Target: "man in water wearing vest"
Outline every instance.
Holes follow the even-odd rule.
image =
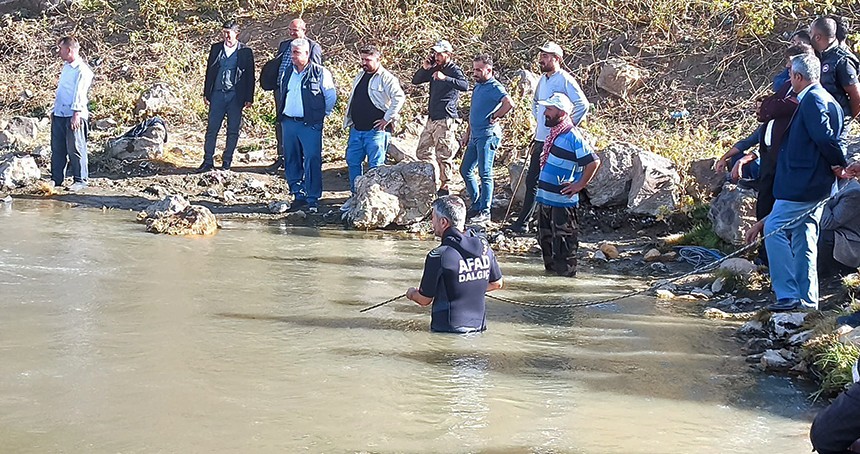
[[[432,304],[431,332],[469,333],[484,331],[486,327],[485,304],[485,292],[502,288],[502,275],[496,259],[485,238],[464,232],[466,209],[464,201],[456,196],[443,196],[433,201],[431,221],[435,235],[442,238],[441,245],[430,252],[426,257],[423,277],[419,288],[409,288],[405,296],[423,307]]]
[[[208,58],[204,86],[204,101],[209,108],[209,112],[204,145],[204,161],[198,168],[199,173],[214,169],[214,156],[217,135],[226,115],[227,121],[227,132],[225,149],[222,158],[222,170],[230,170],[232,158],[238,142],[243,109],[251,106],[254,97],[255,79],[255,68],[253,51],[238,40],[239,28],[235,21],[226,21],[222,28],[223,41],[212,45]]]

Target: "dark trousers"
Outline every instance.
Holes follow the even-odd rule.
[[[87,149],[88,123],[85,119],[81,119],[81,127],[73,131],[71,127],[71,117],[64,117],[52,116],[51,137],[51,178],[57,186],[62,185],[66,172],[67,165],[70,169],[75,182],[85,182],[88,178]]]
[[[540,204],[538,208],[538,241],[540,246],[546,271],[553,271],[561,276],[572,277],[576,275],[578,244],[578,228],[576,207],[553,207]]]
[[[840,454],[854,452],[849,450],[853,443],[860,438],[860,383],[855,383],[847,390],[838,396],[830,406],[820,412],[815,418],[810,431],[810,439],[815,450],[820,454]]]
[[[519,184],[525,184],[525,190],[524,201],[516,222],[521,225],[526,225],[534,212],[538,181],[540,173],[540,158],[544,143],[539,141],[533,141],[530,148],[529,162],[525,177],[525,181]]]
[[[280,123],[282,130],[283,152],[285,167],[285,176],[295,200],[306,200],[310,206],[316,206],[322,192],[322,134],[323,124],[306,124],[301,120],[283,118]]]
[[[833,230],[821,229],[819,234],[818,245],[817,265],[819,277],[828,277],[837,275],[844,276],[857,272],[857,268],[852,268],[842,264],[834,258],[835,234]]]
[[[225,92],[214,90],[210,102],[208,119],[204,145],[204,165],[214,166],[214,155],[217,136],[223,124],[226,115],[227,121],[226,145],[222,158],[223,165],[229,167],[238,142],[241,125],[243,105],[237,100],[235,91]]]
[[[775,201],[773,194],[774,175],[773,172],[763,172],[757,184],[756,217],[757,221],[763,219],[772,211]],[[758,257],[763,264],[767,265],[768,263],[765,241],[761,241],[758,251]]]
[[[280,122],[276,121],[275,126],[278,155],[273,165],[278,166],[283,166],[283,154],[281,150],[283,150],[282,137],[282,128]],[[277,107],[277,89],[272,92],[275,96],[275,104]],[[275,118],[278,118],[280,116],[280,112],[275,111]]]

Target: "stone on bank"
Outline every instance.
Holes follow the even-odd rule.
[[[144,223],[148,232],[175,235],[214,235],[218,228],[217,220],[208,208],[197,205],[192,205],[180,195],[172,195],[154,203],[138,214],[138,221]]]

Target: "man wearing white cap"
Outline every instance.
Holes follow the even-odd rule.
[[[544,124],[544,108],[538,102],[547,99],[555,93],[564,93],[572,103],[573,109],[570,115],[573,124],[578,126],[589,110],[589,103],[579,85],[572,75],[560,68],[564,52],[559,45],[550,41],[539,48],[540,52],[538,62],[541,70],[544,74],[539,81],[534,95],[533,112],[537,125],[531,148],[529,164],[525,179],[526,188],[524,203],[516,221],[511,225],[511,229],[520,233],[525,232],[535,206],[535,197],[540,169],[539,159],[544,142],[549,131],[549,127]]]
[[[575,112],[575,106],[564,93],[557,93],[537,103],[543,107],[545,124],[549,129],[537,162],[540,170],[536,196],[538,204],[538,238],[546,270],[562,276],[572,277],[576,275],[578,240],[578,230],[576,210],[579,192],[583,190],[593,177],[601,162],[581,135],[579,130],[573,123],[570,113]]]
[[[452,46],[447,40],[440,40],[432,47],[430,55],[422,63],[422,67],[417,70],[412,80],[413,84],[418,85],[430,82],[428,109],[428,120],[419,138],[416,155],[419,160],[433,164],[437,181],[438,195],[449,195],[448,183],[453,176],[453,157],[459,146],[456,135],[460,92],[468,90],[468,81],[461,68],[452,61]]]

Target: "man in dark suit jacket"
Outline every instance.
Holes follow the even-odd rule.
[[[840,137],[844,118],[842,108],[819,83],[820,65],[815,55],[803,54],[792,58],[790,74],[793,91],[798,94],[799,104],[778,157],[773,192],[776,201],[771,212],[764,221],[764,228],[772,286],[778,301],[769,306],[769,310],[782,311],[803,308],[818,309],[817,243],[823,207],[822,201],[829,197],[833,189],[836,174],[842,174],[847,163],[842,151]],[[793,222],[796,218],[808,213],[801,221]]]
[[[295,39],[303,38],[308,41],[310,50],[309,52],[310,62],[318,65],[322,65],[322,50],[320,45],[316,42],[306,37],[306,24],[302,19],[298,18],[292,21],[289,25],[289,31],[290,39],[281,42],[278,47],[277,55],[282,56],[285,58],[290,58],[291,48],[291,42]],[[283,155],[279,152],[278,157],[273,164],[266,169],[270,173],[277,173],[284,165]],[[276,124],[276,135],[278,150],[282,150],[282,132],[279,124]],[[277,99],[277,89],[274,93]]]
[[[230,170],[232,158],[238,141],[243,109],[250,106],[253,102],[255,85],[255,64],[252,50],[238,40],[239,27],[235,21],[228,21],[224,23],[222,31],[223,41],[212,45],[208,55],[204,86],[204,101],[209,108],[209,112],[204,145],[204,161],[197,170],[201,172],[212,170],[214,166],[214,153],[217,135],[226,115],[227,121],[227,133],[226,144],[222,160],[222,170]]]

